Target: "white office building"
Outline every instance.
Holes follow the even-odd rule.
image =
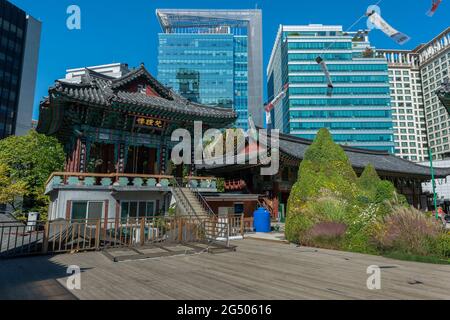
[[[428,148],[424,102],[422,92],[422,84],[419,65],[419,56],[415,51],[401,50],[378,50],[378,54],[382,55],[388,60],[389,74],[389,80],[391,88],[392,114],[394,126],[395,155],[410,161],[419,162],[425,161],[428,157]]]
[[[449,79],[450,65],[450,27],[443,32],[428,43],[419,47],[415,51],[418,55],[422,80],[423,92],[425,107],[425,114],[427,123],[428,139],[434,159],[442,160],[450,157],[450,117],[445,108],[437,97],[436,92],[443,82]]]

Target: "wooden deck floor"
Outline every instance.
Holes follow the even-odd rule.
[[[14,292],[14,298],[20,298],[21,292],[28,292],[40,281],[51,281],[55,279],[65,285],[65,268],[69,265],[79,265],[82,269],[81,290],[71,292],[79,299],[229,299],[253,299],[450,299],[450,266],[432,265],[392,260],[378,257],[357,254],[295,247],[297,246],[249,239],[237,242],[238,247],[237,252],[210,255],[181,256],[152,260],[132,261],[120,263],[113,263],[100,253],[89,253],[9,260],[0,262],[0,299],[8,298],[8,293]],[[368,276],[366,272],[369,265],[379,265],[382,269],[382,291],[369,291],[366,286]],[[29,293],[22,298],[32,298]]]

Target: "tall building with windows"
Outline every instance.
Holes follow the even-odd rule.
[[[290,84],[286,98],[275,107],[272,113],[272,120],[275,127],[285,133],[312,140],[320,128],[329,128],[336,142],[345,145],[367,149],[394,152],[393,129],[387,59],[378,57],[374,49],[370,44],[366,31],[344,33],[341,26],[308,25],[304,26],[287,26],[282,25],[279,29],[275,42],[267,71],[269,97],[277,95],[285,85]],[[334,87],[331,96],[328,91],[326,76],[315,59],[319,56],[324,59],[329,69]]]
[[[389,80],[391,87],[391,94],[394,130],[395,154],[407,160],[418,162],[422,162],[428,159],[428,144],[422,83],[420,69],[419,56],[415,51],[401,50],[377,50],[377,53],[385,57],[388,63],[389,69]]]
[[[450,79],[450,27],[426,44],[420,46],[414,50],[418,54],[422,82],[426,122],[429,144],[434,158],[440,160],[450,158],[450,117],[447,111],[437,96],[436,91],[441,87],[442,83]]]
[[[6,0],[0,0],[0,139],[12,135],[22,135],[32,128],[32,119],[36,80],[39,50],[41,27],[41,23],[18,8]]]
[[[156,13],[163,31],[159,35],[158,80],[191,101],[211,106],[218,106],[234,109],[238,115],[236,126],[244,129],[248,128],[248,117],[251,115],[256,125],[263,125],[263,106],[262,43],[262,17],[261,10],[186,10],[158,9]]]

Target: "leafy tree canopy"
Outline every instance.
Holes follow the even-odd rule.
[[[41,203],[38,205],[43,205],[43,194],[46,181],[52,172],[63,170],[65,156],[63,148],[56,138],[39,134],[34,130],[30,130],[28,134],[24,136],[12,136],[0,141],[0,164],[4,165],[8,167],[9,177],[12,181],[24,183],[26,187],[25,200],[29,202],[30,209],[36,206],[36,201]]]
[[[12,205],[14,207],[16,199],[24,196],[27,191],[25,182],[21,181],[15,181],[11,178],[10,174],[10,170],[6,164],[0,163],[0,203]]]

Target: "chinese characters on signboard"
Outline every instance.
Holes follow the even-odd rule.
[[[136,125],[138,126],[152,128],[163,129],[165,125],[164,121],[156,119],[143,117],[137,117],[136,120]]]

